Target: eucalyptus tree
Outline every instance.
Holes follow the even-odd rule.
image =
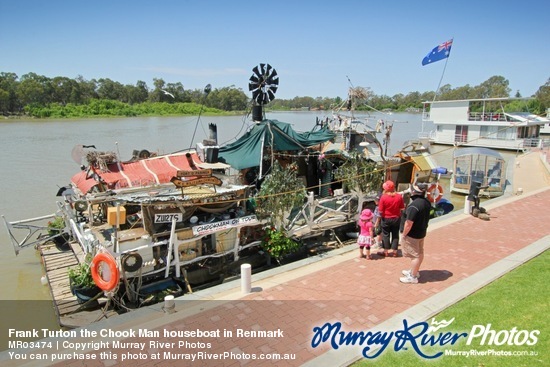
[[[116,100],[120,101],[124,99],[125,91],[124,86],[120,83],[112,80],[108,78],[103,78],[98,80],[98,87],[97,92],[100,99]]]
[[[29,73],[22,76],[18,85],[16,95],[22,106],[28,105],[41,106],[45,106],[52,102],[52,89],[51,80],[44,76],[39,75],[35,73]]]
[[[539,88],[535,94],[535,96],[540,102],[541,106],[541,110],[537,112],[541,113],[546,113],[546,112],[550,107],[550,77],[546,82],[545,84],[540,87]]]
[[[14,73],[0,72],[0,111],[3,115],[7,115],[20,112],[22,106],[17,98],[16,92],[17,92],[19,82],[18,81],[18,76]]]

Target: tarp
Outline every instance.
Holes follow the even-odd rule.
[[[220,161],[227,163],[236,169],[242,169],[259,166],[262,154],[262,147],[271,147],[273,151],[301,151],[313,146],[329,141],[335,137],[334,133],[325,128],[317,131],[306,132],[300,133],[293,130],[290,124],[276,120],[265,120],[257,124],[239,139],[235,142],[227,145],[220,148],[218,156]]]
[[[116,189],[132,187],[139,187],[154,184],[162,184],[170,182],[171,178],[175,176],[178,170],[190,170],[197,169],[192,167],[185,153],[176,153],[130,162],[119,162],[108,164],[108,169],[104,171],[98,168],[94,169],[109,189]],[[86,193],[91,189],[98,184],[93,173],[87,170],[80,172],[73,176],[71,180],[72,184],[78,188],[81,193]],[[189,157],[197,167],[201,167],[202,163],[194,151]]]

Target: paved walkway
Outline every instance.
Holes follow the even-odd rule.
[[[528,176],[522,184],[523,194],[498,198],[484,205],[492,219],[485,221],[457,212],[432,221],[426,241],[426,255],[421,271],[420,283],[415,285],[400,284],[400,271],[409,267],[409,260],[403,257],[393,258],[358,259],[356,247],[334,251],[323,259],[313,258],[278,269],[252,276],[252,293],[243,296],[238,281],[186,296],[176,303],[176,313],[164,313],[160,305],[94,324],[89,330],[131,330],[146,329],[159,332],[159,337],[118,338],[124,342],[146,342],[144,351],[130,345],[126,348],[105,348],[95,352],[118,353],[117,360],[73,360],[61,362],[59,366],[162,366],[189,365],[212,366],[345,366],[361,357],[358,349],[345,347],[335,350],[323,344],[315,349],[311,347],[313,328],[329,322],[341,322],[344,331],[377,330],[395,330],[402,327],[402,320],[424,321],[550,247],[550,230],[548,224],[548,208],[550,204],[550,190],[546,170],[536,186]],[[291,353],[297,358],[291,361],[267,361],[236,359],[189,361],[163,360],[163,353],[227,353],[236,358],[245,354]],[[221,331],[218,337],[164,337],[165,331]],[[236,329],[248,331],[267,331],[282,330],[283,336],[263,338],[239,336]],[[518,156],[519,169],[534,175],[529,165],[541,160],[537,154]],[[42,367],[48,363],[5,361],[5,352],[0,355],[3,366],[33,365]],[[141,352],[147,358],[121,362],[121,355],[128,353],[137,358]],[[175,344],[173,348],[150,344],[150,340]],[[70,338],[72,342],[89,342],[94,338]],[[232,337],[224,336],[224,331],[233,332]],[[113,341],[108,338],[97,338],[96,341]],[[158,354],[160,360],[152,360]]]

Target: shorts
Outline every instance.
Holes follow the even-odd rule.
[[[418,239],[407,236],[402,236],[400,244],[401,244],[403,256],[411,258],[418,258],[419,256],[424,254],[424,238]]]
[[[361,249],[362,248],[366,247],[368,249],[370,249],[371,243],[371,237],[369,236],[363,235],[359,235],[357,242],[357,243]]]

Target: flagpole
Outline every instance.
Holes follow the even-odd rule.
[[[434,98],[432,102],[434,102],[437,96],[437,94],[439,90],[445,73],[448,60],[450,55],[449,55],[446,57],[445,64],[440,80],[435,93],[434,96]],[[455,39],[453,38],[455,37],[451,38],[451,42]],[[450,53],[450,50],[449,51]]]
[[[446,68],[449,57],[446,58],[446,59],[444,68],[438,85],[436,91],[434,95],[434,97],[433,101],[435,101],[436,98],[442,82]]]

